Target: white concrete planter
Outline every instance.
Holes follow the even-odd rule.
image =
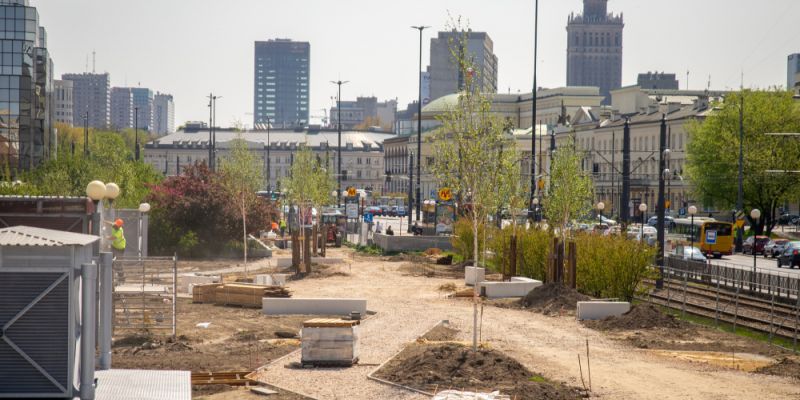
[[[594,301],[577,302],[577,320],[598,320],[613,316],[619,316],[630,311],[631,306],[629,302]]]

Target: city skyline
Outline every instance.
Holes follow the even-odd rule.
[[[135,86],[137,81],[173,94],[180,104],[175,117],[177,125],[189,120],[207,120],[207,92],[221,95],[217,115],[220,125],[228,125],[237,120],[250,126],[252,119],[253,42],[279,37],[312,43],[310,93],[312,122],[319,119],[332,104],[336,89],[327,82],[341,78],[351,82],[343,88],[343,100],[372,95],[406,104],[417,97],[418,34],[409,25],[423,24],[433,26],[424,32],[423,65],[428,65],[430,38],[444,28],[449,15],[464,17],[474,31],[485,31],[492,37],[499,60],[498,85],[500,93],[530,92],[532,84],[533,2],[500,1],[491,9],[476,0],[461,1],[445,0],[432,5],[420,1],[384,4],[352,0],[330,4],[313,0],[285,5],[243,0],[232,7],[223,3],[200,0],[188,9],[183,2],[140,1],[134,5],[120,0],[77,0],[68,3],[33,0],[31,5],[39,8],[43,25],[48,26],[51,52],[56,60],[56,75],[92,69],[92,50],[97,52],[96,71],[111,73],[114,86]],[[676,73],[682,88],[686,88],[686,70],[690,71],[689,86],[693,89],[705,88],[710,76],[712,89],[738,88],[743,70],[745,87],[785,86],[787,55],[800,49],[791,42],[800,35],[800,26],[791,24],[791,16],[800,9],[800,4],[788,0],[776,1],[768,8],[749,3],[717,0],[656,2],[643,7],[640,0],[610,0],[609,8],[624,14],[626,25],[622,86],[636,83],[637,74],[655,70]],[[582,9],[582,0],[557,1],[540,1],[539,83],[543,87],[557,87],[565,84],[567,34],[565,28],[569,13]],[[263,15],[282,15],[265,26]],[[115,30],[105,35],[95,34],[108,28],[111,19]],[[212,18],[218,20],[213,31],[204,28]],[[355,18],[354,9],[373,18]],[[147,21],[148,31],[140,31],[142,21]],[[83,21],[76,30],[75,20]],[[734,29],[741,24],[749,29]]]

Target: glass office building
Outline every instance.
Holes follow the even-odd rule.
[[[255,42],[254,113],[254,125],[270,123],[274,127],[286,128],[307,126],[309,119],[309,90],[310,44],[306,42],[297,42],[286,39],[277,39],[273,40]]]
[[[53,67],[47,48],[46,30],[39,26],[38,12],[35,7],[30,7],[27,0],[0,0],[0,167],[0,171],[10,170],[13,176],[17,171],[33,169],[51,156],[55,152],[56,140],[51,124],[52,116],[51,97],[53,85],[52,73]]]

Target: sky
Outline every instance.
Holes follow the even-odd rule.
[[[501,93],[531,92],[533,77],[534,0],[33,0],[29,3],[39,9],[40,21],[48,30],[48,48],[55,63],[56,75],[92,70],[92,52],[96,53],[95,71],[111,73],[112,86],[139,86],[174,95],[177,126],[188,120],[208,120],[207,96],[210,92],[223,97],[217,100],[217,125],[228,126],[238,122],[252,126],[254,41],[284,38],[311,42],[310,110],[312,121],[322,116],[332,106],[337,87],[329,82],[340,79],[351,81],[342,88],[342,99],[349,100],[361,95],[398,100],[401,108],[417,97],[419,34],[409,26],[423,24],[433,27],[423,33],[423,70],[429,59],[429,39],[446,27],[451,17],[462,17],[474,31],[488,31],[499,59],[498,87]],[[800,13],[800,0],[609,0],[609,11],[624,14],[623,85],[635,84],[638,72],[663,71],[678,74],[682,90],[686,85],[686,75],[689,71],[689,89],[705,89],[710,79],[712,89],[738,88],[743,77],[745,87],[785,86],[789,53],[800,53],[800,26],[795,19]],[[562,87],[566,81],[566,24],[569,13],[582,11],[582,0],[539,0],[538,84],[542,87]]]

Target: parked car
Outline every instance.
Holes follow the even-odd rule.
[[[387,205],[383,205],[379,206],[381,210],[381,215],[384,216],[390,216],[391,207]]]
[[[407,216],[407,211],[405,206],[398,206],[397,208],[396,215],[399,217],[403,217]]]
[[[753,254],[753,255],[761,253],[763,254],[765,246],[770,242],[770,238],[766,236],[751,236],[746,239],[743,244],[743,254]]]
[[[392,206],[389,210],[389,216],[394,217],[398,216],[397,213],[398,206]]]
[[[665,216],[665,228],[670,229],[674,228],[675,227],[675,223],[674,218],[669,216]],[[648,219],[647,224],[648,225],[654,227],[658,226],[657,225],[657,216],[653,216]]]
[[[382,215],[382,211],[381,207],[375,206],[369,206],[364,209],[364,213],[367,214],[371,214],[374,216],[380,216]]]
[[[678,246],[675,251],[675,255],[684,259],[684,260],[699,261],[705,262],[707,259],[700,249],[696,247],[686,246]]]
[[[785,213],[787,214],[783,214],[779,217],[778,222],[780,225],[797,224],[800,219],[800,215],[791,214]]]
[[[784,250],[786,245],[790,241],[787,239],[776,239],[772,240],[764,246],[764,258],[770,257],[774,258],[782,254]]]
[[[800,241],[788,242],[782,254],[777,257],[777,267],[780,268],[785,265],[793,268],[796,266],[800,266]]]

